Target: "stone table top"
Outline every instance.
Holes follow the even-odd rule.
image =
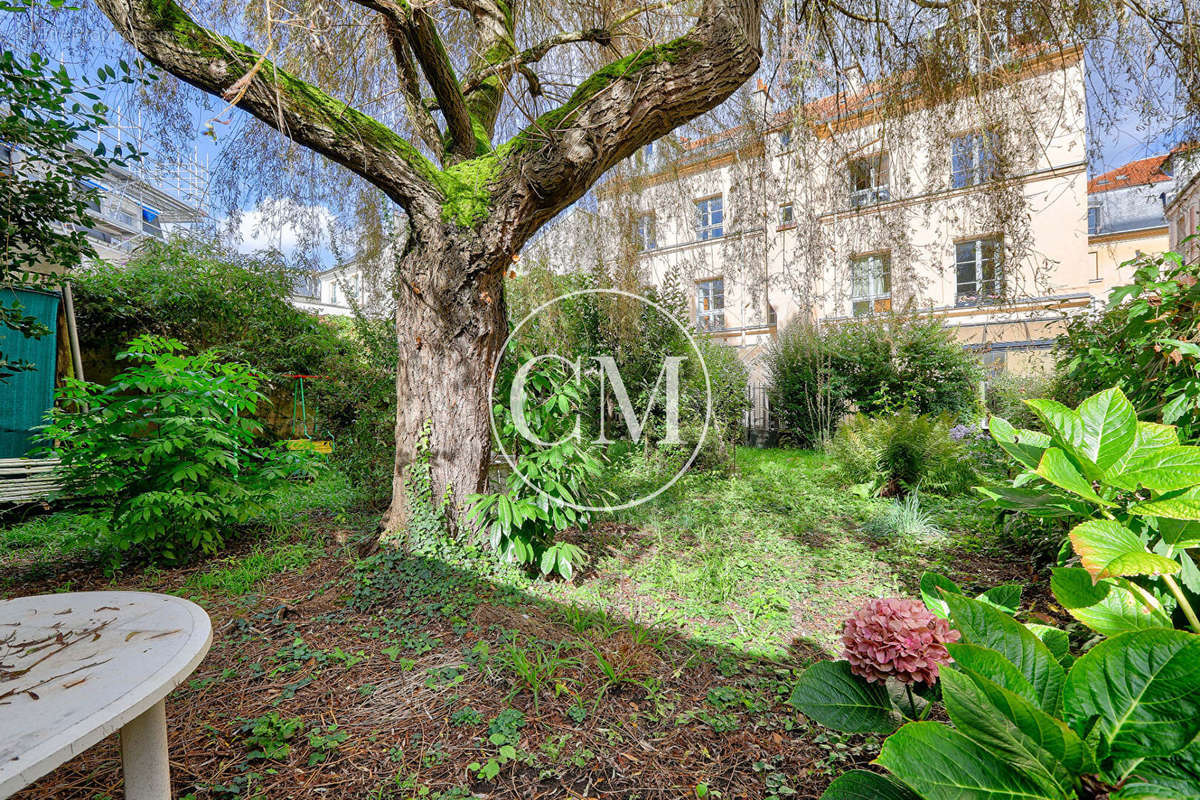
[[[174,596],[139,592],[103,591],[32,596],[0,601],[0,799],[8,796],[105,738],[164,698],[198,666],[211,645],[211,625],[207,614],[196,604]]]

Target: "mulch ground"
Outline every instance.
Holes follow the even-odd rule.
[[[214,642],[207,659],[167,701],[174,794],[198,798],[567,798],[695,798],[700,783],[719,798],[817,798],[834,775],[868,762],[878,751],[879,737],[841,736],[801,718],[786,702],[801,660],[766,661],[623,620],[547,603],[434,562],[398,556],[372,575],[355,577],[354,545],[329,521],[327,554],[302,572],[275,575],[251,596],[194,595],[213,619]],[[121,797],[123,790],[115,735],[17,794],[18,800]],[[72,591],[108,588],[179,592],[196,568],[150,572],[113,581],[88,568],[25,582],[18,588],[23,595],[52,590],[69,580]],[[264,758],[249,722],[271,716],[299,723],[272,758]]]

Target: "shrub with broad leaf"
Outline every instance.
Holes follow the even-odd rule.
[[[61,474],[67,496],[89,499],[111,509],[111,543],[120,552],[136,549],[154,559],[175,563],[197,552],[216,553],[233,527],[265,512],[265,502],[282,480],[298,472],[311,471],[317,462],[312,454],[258,446],[254,439],[261,426],[251,416],[262,399],[259,376],[245,364],[224,362],[215,349],[190,356],[180,341],[155,336],[135,338],[117,358],[130,364],[106,386],[68,378],[40,435],[49,453],[61,459]]]
[[[586,529],[591,513],[579,508],[595,505],[604,492],[596,487],[603,463],[596,447],[570,428],[585,394],[580,385],[557,361],[545,361],[526,379],[527,395],[523,411],[527,431],[550,445],[533,447],[521,437],[511,408],[501,403],[494,406],[495,428],[516,468],[505,477],[505,491],[470,496],[467,519],[485,530],[490,544],[503,559],[540,572],[544,576],[556,574],[570,581],[577,567],[586,560],[586,553],[576,545],[559,539],[561,533],[571,528]],[[500,375],[501,395],[507,397],[515,369]]]
[[[822,800],[960,800],[964,798],[1024,798],[1028,800],[1069,800],[1073,798],[1155,798],[1200,799],[1200,636],[1164,627],[1128,631],[1103,641],[1076,660],[1069,652],[1066,632],[1038,623],[1022,623],[1014,615],[1020,599],[1017,587],[998,587],[974,599],[966,596],[948,579],[928,572],[921,581],[929,612],[946,617],[962,640],[944,645],[954,663],[940,665],[937,686],[922,686],[919,698],[892,685],[873,684],[853,674],[847,661],[821,662],[804,671],[793,693],[791,702],[803,713],[824,725],[846,732],[891,733],[875,762],[888,773],[854,770],[833,780]],[[926,720],[934,703],[940,703],[950,724]]]
[[[1188,550],[1200,546],[1200,447],[1180,444],[1175,427],[1138,420],[1134,408],[1119,388],[1111,388],[1093,395],[1074,409],[1045,398],[1027,401],[1046,431],[1018,430],[1002,418],[992,417],[988,426],[997,444],[1025,469],[1009,485],[978,489],[995,509],[1076,521],[1068,536],[1075,565],[1054,569],[1051,587],[1056,598],[1078,620],[1099,633],[1110,636],[1150,628],[1171,626],[1175,616],[1200,634],[1200,623],[1192,605],[1200,590],[1200,573]]]

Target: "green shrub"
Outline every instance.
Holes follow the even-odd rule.
[[[938,494],[952,494],[966,488],[975,477],[963,443],[951,436],[952,419],[948,416],[919,415],[903,409],[893,414],[875,417],[856,415],[843,424],[829,443],[828,450],[844,478],[870,494],[902,496],[918,489]]]
[[[471,496],[467,519],[487,530],[490,544],[504,560],[541,572],[545,577],[555,573],[568,580],[586,557],[583,551],[571,543],[557,540],[561,533],[571,528],[585,529],[592,513],[583,509],[600,503],[603,493],[596,488],[603,466],[596,447],[585,436],[573,437],[571,429],[584,396],[579,385],[558,361],[547,361],[531,372],[526,385],[529,389],[523,412],[528,429],[540,440],[554,444],[531,449],[520,436],[511,409],[506,403],[495,406],[497,431],[510,458],[515,458],[516,469],[506,476],[506,491]],[[500,396],[507,396],[516,370],[507,368],[498,378]]]
[[[686,356],[680,371],[680,401],[681,439],[693,441],[699,436],[706,407],[704,376],[685,331],[688,323],[677,324],[667,317],[686,322],[688,315],[686,298],[670,277],[659,288],[633,288],[634,293],[659,306],[665,314],[631,297],[598,292],[579,293],[548,305],[521,327],[518,345],[531,352],[568,354],[585,359],[601,354],[615,357],[634,409],[646,409],[667,356]],[[748,373],[734,349],[701,335],[692,336],[708,368],[712,387],[713,415],[705,445],[691,465],[696,470],[733,468],[736,444],[741,440]],[[506,285],[510,325],[514,325],[535,309],[572,292],[625,286],[621,276],[601,269],[562,275],[535,264],[527,272]],[[665,419],[661,395],[646,419],[642,456],[661,469],[675,471],[691,457],[692,448],[651,445],[660,439]],[[585,378],[581,386],[588,395],[584,405],[598,407],[598,382]],[[595,416],[587,415],[584,434],[597,434]]]
[[[709,395],[706,391],[704,371],[692,363],[694,358],[684,363],[680,378],[680,437],[685,444],[651,444],[651,440],[661,433],[663,420],[660,414],[648,428],[644,441],[643,455],[655,464],[660,473],[673,474],[681,470],[696,451],[690,470],[732,470],[736,462],[736,448],[743,438],[746,412],[749,406],[747,391],[748,370],[734,348],[704,336],[697,336],[695,342],[707,368],[711,393],[711,413],[708,430],[698,453],[694,444],[701,436]]]
[[[1168,252],[1156,256],[1144,255],[1122,265],[1134,269],[1133,284],[1112,289],[1107,310],[1099,314],[1074,318],[1056,345],[1057,376],[1052,397],[1071,407],[1093,394],[1114,385],[1122,389],[1140,418],[1177,426],[1184,441],[1200,436],[1200,346],[1193,341],[1200,329],[1200,264],[1184,265],[1178,253]]]
[[[119,552],[137,548],[153,558],[176,562],[195,552],[214,553],[234,526],[259,514],[279,481],[310,463],[311,456],[256,447],[253,436],[260,426],[249,416],[262,399],[259,377],[245,364],[221,362],[213,349],[189,357],[179,341],[150,336],[136,338],[118,358],[132,363],[107,386],[72,379],[58,392],[57,403],[39,436],[61,460],[66,495],[84,497],[111,508],[110,537]]]
[[[943,325],[940,320],[924,317],[891,316],[861,320],[833,327],[825,335],[825,346],[836,355],[838,369],[844,378],[847,395],[859,412],[870,414],[904,408],[919,414],[948,414],[957,422],[977,416],[979,409],[979,389],[983,373],[977,358],[956,339],[952,329]]]
[[[905,408],[917,414],[948,414],[956,421],[971,419],[979,413],[978,392],[983,373],[977,359],[956,340],[952,331],[933,318],[890,316],[844,323],[820,328],[803,318],[790,324],[772,344],[767,357],[772,399],[784,435],[803,446],[813,447],[829,437],[850,409],[870,415]]]
[[[781,429],[787,439],[802,447],[816,447],[829,438],[849,408],[849,390],[844,379],[841,356],[830,349],[819,328],[807,320],[799,318],[787,325],[770,345],[766,357],[770,386],[770,399]]]
[[[347,345],[331,325],[291,305],[288,298],[301,273],[290,269],[277,255],[244,255],[202,239],[175,237],[167,242],[149,242],[125,265],[96,264],[74,275],[77,315],[85,349],[102,360],[92,369],[102,381],[116,365],[102,363],[108,354],[115,353],[129,340],[146,334],[177,339],[196,352],[215,347],[220,348],[226,360],[244,363],[271,379],[281,375],[322,373],[330,355],[347,351]]]
[[[1045,431],[1016,429],[1001,417],[992,417],[989,426],[995,441],[1024,469],[1010,485],[980,488],[990,505],[999,510],[1073,522],[1068,538],[1080,566],[1056,569],[1050,586],[1062,606],[1082,622],[1107,636],[1155,625],[1168,626],[1175,613],[1200,634],[1200,622],[1194,611],[1199,572],[1188,550],[1200,546],[1200,447],[1181,445],[1175,427],[1137,420],[1133,405],[1117,387],[1090,396],[1074,410],[1052,400],[1028,400]]]
[[[937,800],[966,797],[1074,798],[1079,797],[1193,798],[1200,783],[1195,738],[1200,732],[1200,636],[1149,625],[1108,638],[1076,659],[1070,652],[1067,632],[1037,622],[1023,623],[1015,618],[1020,593],[1003,586],[972,600],[945,578],[927,573],[920,582],[928,611],[949,621],[962,639],[913,653],[915,637],[908,634],[916,625],[912,611],[895,620],[876,617],[870,631],[877,635],[854,652],[870,652],[893,663],[939,663],[933,683],[869,682],[854,661],[821,661],[801,674],[791,702],[809,718],[846,733],[891,733],[876,760],[889,774],[856,770],[838,777],[822,796],[823,800],[844,800],[861,797]],[[938,704],[950,724],[926,720]]]
[[[310,382],[311,398],[315,403],[318,422],[335,442],[332,461],[350,480],[362,502],[376,508],[385,505],[391,498],[395,456],[396,397],[395,380],[398,353],[394,320],[369,318],[357,313],[339,327],[339,334],[348,345],[329,354],[322,367],[323,380]]]

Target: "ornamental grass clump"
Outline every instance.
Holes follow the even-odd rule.
[[[938,680],[938,665],[949,660],[946,644],[958,641],[960,633],[950,628],[947,621],[934,615],[918,600],[903,598],[872,599],[845,621],[842,635],[843,655],[850,665],[851,672],[871,682],[885,682],[889,677],[906,684],[917,682],[932,684]]]

